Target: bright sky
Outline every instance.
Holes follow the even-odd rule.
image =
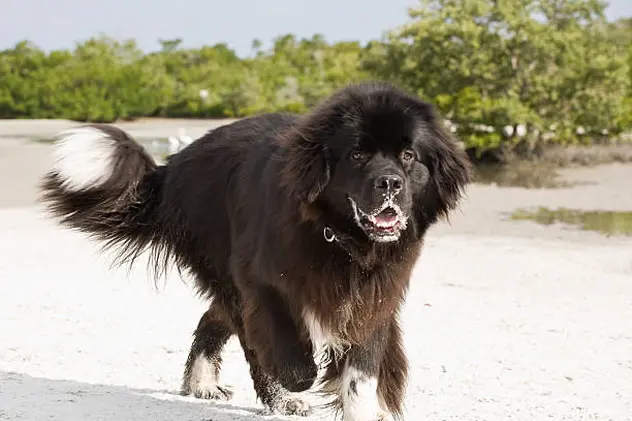
[[[143,50],[156,50],[159,46],[157,39],[183,38],[185,47],[225,42],[241,55],[249,54],[252,40],[258,38],[266,45],[279,34],[292,33],[304,38],[320,32],[328,41],[353,40],[366,41],[379,38],[384,31],[407,21],[407,7],[416,4],[414,0],[183,0],[4,0],[0,12],[0,49],[12,47],[18,41],[28,39],[43,49],[72,48],[75,42],[103,32],[118,39],[135,38]],[[610,0],[607,14],[610,19],[632,15],[632,0]]]

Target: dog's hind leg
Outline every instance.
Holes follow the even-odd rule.
[[[266,414],[294,415],[303,416],[307,416],[310,412],[310,408],[309,404],[297,397],[292,396],[290,392],[283,387],[280,382],[264,372],[263,368],[259,365],[255,352],[248,347],[246,343],[244,334],[239,334],[239,338],[244,352],[245,357],[250,367],[250,373],[257,397],[264,405]]]
[[[207,399],[228,400],[232,397],[232,392],[226,387],[219,384],[219,378],[222,360],[221,353],[224,346],[234,332],[230,323],[226,319],[222,305],[214,302],[209,309],[201,318],[194,333],[194,339],[186,362],[181,393],[185,395],[193,394],[197,398]]]

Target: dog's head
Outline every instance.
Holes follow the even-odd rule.
[[[387,84],[366,83],[348,87],[340,91],[303,118],[296,128],[286,134],[285,141],[287,152],[282,181],[302,204],[320,209],[320,214],[355,225],[373,242],[391,242],[399,240],[402,232],[412,223],[428,226],[455,207],[464,187],[470,181],[470,166],[466,155],[446,131],[430,105]]]

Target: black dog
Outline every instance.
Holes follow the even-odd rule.
[[[323,358],[322,390],[329,394],[346,421],[375,421],[401,417],[408,367],[397,317],[428,227],[455,207],[470,177],[470,162],[445,129],[430,105],[385,83],[363,83],[342,89],[307,115],[269,114],[245,119],[213,130],[158,166],[139,144],[117,127],[91,124],[61,133],[55,145],[55,168],[44,178],[42,198],[62,224],[78,229],[119,250],[120,262],[131,262],[147,249],[158,275],[171,262],[195,275],[199,291],[213,301],[199,322],[184,373],[183,391],[202,398],[227,399],[232,393],[218,383],[222,348],[231,335],[237,334],[247,359],[257,396],[270,411],[287,414],[306,414],[309,406],[288,392],[304,391],[318,383],[317,353]]]

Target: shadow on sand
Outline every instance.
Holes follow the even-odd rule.
[[[288,420],[288,417],[263,416],[258,408],[237,406],[226,403],[207,402],[180,396],[172,391],[146,390],[106,385],[91,384],[73,381],[39,378],[19,373],[0,371],[0,420],[19,420],[38,421],[42,420],[69,421],[97,421],[101,420],[116,421],[230,421]]]

